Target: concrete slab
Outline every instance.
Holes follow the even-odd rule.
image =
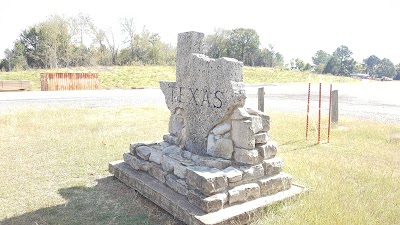
[[[294,184],[292,186],[289,190],[283,191],[273,195],[263,197],[237,205],[231,206],[215,212],[206,214],[203,211],[189,203],[186,197],[174,191],[170,188],[157,180],[146,173],[140,171],[136,171],[123,161],[122,160],[109,163],[109,171],[122,182],[131,187],[150,200],[180,220],[189,225],[212,225],[235,224],[246,224],[257,218],[257,216],[267,205],[293,197],[307,191],[304,187]]]

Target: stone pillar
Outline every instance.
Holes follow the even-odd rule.
[[[190,62],[192,53],[202,53],[202,42],[205,34],[201,33],[192,31],[190,32],[178,33],[177,53],[176,60],[176,82],[179,83],[188,76],[190,67],[189,62]]]

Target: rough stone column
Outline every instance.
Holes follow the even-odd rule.
[[[189,65],[191,58],[192,53],[202,53],[202,44],[204,36],[203,33],[191,31],[192,32],[179,33],[178,36],[177,52],[176,61],[176,82],[178,83],[183,82],[182,79],[188,79],[190,65]]]

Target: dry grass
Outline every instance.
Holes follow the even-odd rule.
[[[121,159],[122,153],[128,151],[130,142],[145,140],[160,137],[165,133],[168,116],[168,112],[146,108],[142,109],[127,108],[123,109],[69,109],[60,108],[49,110],[29,110],[12,114],[0,114],[0,169],[0,224],[156,224],[164,220],[167,225],[175,223],[173,218],[115,179],[111,177],[107,170],[108,162]]]
[[[294,176],[295,181],[309,188],[311,192],[298,201],[281,204],[268,212],[270,216],[262,222],[270,224],[400,224],[400,219],[399,215],[400,209],[399,201],[400,197],[400,142],[391,142],[391,134],[400,131],[400,124],[388,124],[350,119],[341,119],[340,126],[332,131],[330,144],[314,145],[317,141],[317,132],[313,130],[310,136],[311,142],[304,141],[305,131],[305,118],[299,115],[287,114],[273,114],[272,135],[280,144],[280,155],[286,163],[286,171]],[[324,142],[327,137],[327,131],[323,130],[321,138]]]
[[[9,114],[0,114],[0,181],[0,224],[175,224],[179,223],[166,213],[115,179],[111,177],[107,170],[108,162],[121,159],[123,152],[127,151],[130,142],[160,139],[167,129],[169,111],[163,109],[145,108],[85,109],[58,108],[54,109],[38,110],[33,109]],[[400,202],[400,142],[391,140],[391,134],[400,133],[400,124],[384,124],[367,121],[347,120],[341,119],[339,129],[332,130],[331,144],[315,145],[316,133],[312,130],[310,143],[304,140],[304,119],[302,115],[273,113],[271,136],[280,143],[279,156],[283,158],[286,164],[285,171],[293,175],[296,182],[310,188],[310,193],[294,201],[277,204],[265,210],[265,216],[254,224],[400,224]]]

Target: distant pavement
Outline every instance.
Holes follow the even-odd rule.
[[[0,113],[5,113],[23,109],[57,107],[83,107],[87,108],[110,107],[162,107],[166,108],[164,101],[164,97],[160,89],[154,88],[147,89],[121,90],[74,91],[53,91],[43,92],[39,91],[21,92],[0,92]],[[352,117],[356,118],[389,122],[400,122],[400,82],[394,81],[389,82],[378,82],[344,83],[333,84],[333,89],[339,91],[339,121],[341,116]],[[274,84],[254,84],[246,86],[247,99],[246,106],[250,107],[257,108],[257,87],[265,86],[265,108],[266,112],[286,112],[305,113],[306,108],[308,83],[276,83]],[[328,115],[329,93],[329,83],[323,84],[323,92],[322,113],[327,116]],[[312,84],[312,92],[311,113],[317,116],[318,98],[318,84]]]

